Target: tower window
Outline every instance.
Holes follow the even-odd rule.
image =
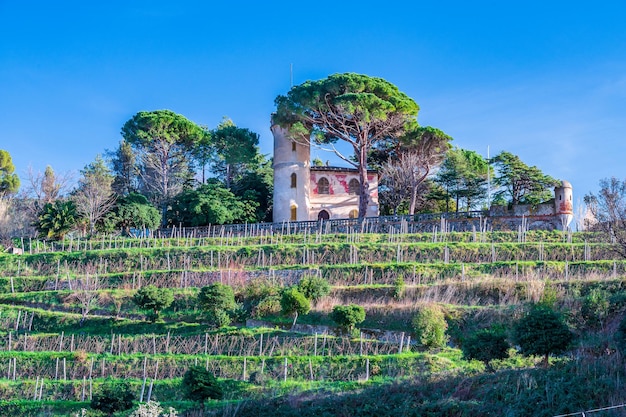
[[[318,194],[329,194],[329,180],[323,177],[319,179],[317,186]]]
[[[297,207],[296,205],[292,205],[290,208],[290,220],[292,221],[296,221],[297,219]]]
[[[296,150],[296,142],[294,141],[292,141],[292,151],[295,152]]]
[[[350,195],[357,195],[359,194],[360,184],[359,180],[355,179],[351,179],[348,186]]]
[[[297,177],[296,173],[292,173],[291,176],[291,188],[297,188]]]

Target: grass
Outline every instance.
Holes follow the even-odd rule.
[[[352,415],[357,408],[362,415],[530,415],[529,403],[545,415],[623,400],[623,363],[611,337],[626,309],[626,261],[616,260],[610,246],[599,241],[597,235],[538,231],[526,233],[526,243],[518,243],[518,233],[508,232],[438,234],[436,243],[433,234],[380,234],[282,235],[247,237],[226,236],[207,239],[97,239],[61,243],[65,251],[28,254],[21,257],[0,254],[0,382],[1,408],[16,417],[49,409],[51,415],[67,415],[87,404],[74,401],[81,392],[85,367],[106,365],[106,374],[128,379],[137,392],[141,389],[144,360],[153,373],[158,359],[160,368],[153,392],[157,399],[191,413],[200,407],[183,400],[179,380],[188,365],[208,363],[228,389],[228,400],[207,404],[206,412],[218,415],[316,415]],[[240,325],[217,331],[208,329],[194,301],[199,287],[217,279],[233,285],[242,305],[254,306],[253,297],[262,297],[264,285],[286,286],[305,275],[319,274],[333,284],[332,293],[317,302],[310,314],[298,317],[298,324],[333,326],[328,314],[334,305],[356,303],[366,307],[367,317],[361,327],[410,334],[412,316],[420,303],[437,303],[445,310],[451,347],[438,351],[421,351],[412,345],[409,352],[397,353],[398,343],[377,342],[391,353],[358,355],[359,341],[324,336],[338,351],[320,349],[323,336],[318,335],[318,356],[311,354],[311,335],[290,333],[291,318],[276,314],[263,317],[271,328],[246,328]],[[537,359],[520,356],[512,349],[509,358],[491,364],[492,373],[482,363],[465,361],[459,348],[474,331],[496,325],[509,329],[528,303],[540,300],[548,288],[579,337],[575,348],[562,358],[553,358],[550,369],[536,369]],[[136,307],[130,298],[141,283],[175,288],[175,304],[162,312],[162,322],[146,322],[146,312]],[[97,306],[82,324],[77,304],[69,302],[68,276],[73,285],[87,275],[98,276],[101,285]],[[203,341],[206,333],[224,346],[221,354],[163,354],[167,334],[181,344]],[[57,359],[66,361],[69,381],[47,381],[44,398],[63,398],[67,401],[12,401],[32,397],[37,378],[55,370]],[[53,344],[64,334],[64,350],[36,352],[6,351],[9,331],[14,344],[25,339]],[[98,339],[98,348],[67,352],[72,335],[76,341],[85,335]],[[589,296],[608,301],[607,312],[582,310]],[[118,343],[142,345],[143,353],[117,354]],[[404,297],[393,298],[393,282],[401,276],[406,284]],[[19,382],[6,380],[10,360],[16,361]],[[257,354],[261,335],[265,344],[264,357]],[[351,355],[338,355],[340,345],[353,350]],[[152,350],[153,339],[160,343],[156,355]],[[600,323],[588,315],[603,313]],[[287,378],[284,382],[284,359],[288,360]],[[367,362],[370,366],[369,381],[365,381]],[[81,249],[67,253],[70,244]],[[263,283],[253,291],[250,282]],[[33,242],[35,251],[44,244]],[[92,382],[98,386],[100,374]]]

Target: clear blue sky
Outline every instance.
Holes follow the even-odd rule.
[[[293,63],[295,84],[340,72],[356,72],[388,79],[420,104],[419,123],[438,127],[453,137],[455,145],[485,154],[489,145],[493,155],[503,149],[520,155],[524,161],[557,178],[572,182],[576,200],[588,191],[596,191],[598,179],[609,176],[626,177],[626,4],[622,1],[526,1],[522,2],[414,1],[384,2],[319,0],[315,2],[229,1],[38,1],[0,0],[0,148],[10,151],[19,174],[24,177],[29,165],[41,172],[49,163],[57,172],[77,171],[107,149],[114,149],[120,140],[120,127],[139,110],[171,109],[198,123],[214,128],[226,114],[238,125],[260,133],[262,152],[272,154],[269,120],[277,94],[286,94],[290,85],[289,66]]]

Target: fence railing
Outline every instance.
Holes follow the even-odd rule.
[[[477,210],[478,211],[432,213],[411,215],[404,215],[369,217],[362,219],[339,219],[300,221],[289,221],[274,223],[236,224],[198,227],[176,227],[159,229],[155,231],[155,237],[193,237],[191,238],[230,236],[234,235],[255,236],[264,232],[273,233],[289,234],[322,232],[329,233],[352,231],[385,233],[392,229],[407,228],[409,232],[413,230],[415,225],[428,222],[470,219],[483,219],[490,216],[490,212],[486,210]]]

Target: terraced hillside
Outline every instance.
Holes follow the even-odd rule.
[[[208,238],[128,239],[107,237],[51,243],[23,241],[24,255],[0,255],[0,415],[71,415],[86,407],[93,416],[89,401],[102,385],[113,380],[127,381],[137,401],[157,400],[187,415],[539,415],[549,416],[626,403],[623,360],[615,338],[626,304],[623,288],[626,265],[597,235],[553,232],[510,233],[506,232],[424,234],[316,233],[311,234],[249,233]],[[461,349],[479,329],[505,329],[509,343],[515,342],[511,330],[533,302],[551,303],[565,318],[576,339],[562,356],[552,356],[550,368],[541,367],[541,358],[523,356],[512,347],[507,358],[486,363],[465,359]],[[298,316],[296,325],[280,311],[280,291],[309,277],[321,277],[331,285],[331,292],[315,302],[310,313]],[[233,287],[239,307],[232,314],[234,326],[216,329],[208,325],[207,315],[198,304],[198,290],[216,281]],[[224,399],[199,404],[188,400],[181,385],[184,372],[197,364],[216,374],[224,391]],[[414,315],[426,306],[435,306],[445,313],[447,347],[433,347],[423,342],[411,323]],[[150,285],[172,288],[175,299],[156,322],[132,300],[137,290]],[[334,306],[356,304],[365,308],[366,319],[352,332],[338,330],[330,315]],[[619,407],[603,415],[622,415]]]

